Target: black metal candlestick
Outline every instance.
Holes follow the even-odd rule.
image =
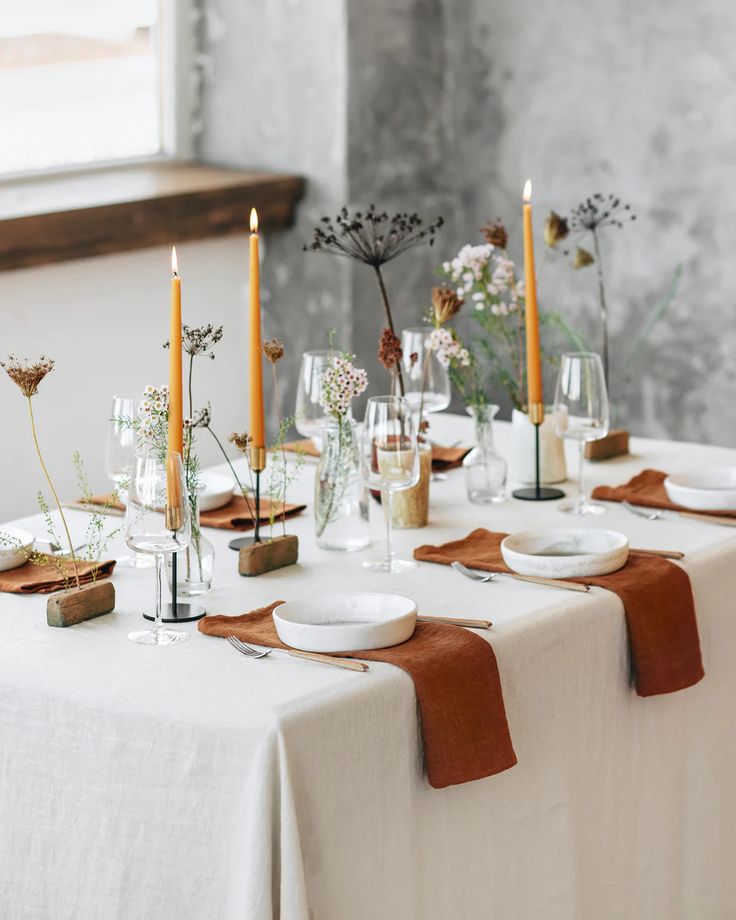
[[[260,535],[261,483],[261,473],[266,467],[266,452],[265,448],[250,447],[250,463],[251,469],[255,476],[254,496],[255,500],[255,519],[253,536],[237,538],[230,541],[228,545],[231,549],[239,551],[243,547],[263,542]]]
[[[561,489],[541,486],[540,481],[540,426],[544,419],[544,407],[542,403],[530,405],[530,417],[535,429],[535,486],[523,488],[512,491],[512,497],[527,501],[543,501],[554,500],[564,497],[564,493]]]

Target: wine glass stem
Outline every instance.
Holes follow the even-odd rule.
[[[586,441],[582,440],[579,443],[579,465],[578,488],[578,505],[581,507],[586,504],[586,499],[584,489],[583,476]]]
[[[386,562],[390,565],[393,559],[392,540],[392,526],[393,504],[393,491],[387,490],[382,493],[383,497],[382,500],[385,505],[386,531]]]
[[[158,634],[161,628],[162,579],[163,571],[163,564],[164,558],[162,554],[155,554],[155,617],[153,627],[153,633]]]

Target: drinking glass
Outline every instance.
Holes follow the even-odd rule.
[[[386,523],[386,556],[380,560],[363,562],[364,567],[374,571],[396,573],[415,567],[416,563],[411,560],[398,559],[394,556],[392,544],[392,499],[395,492],[407,489],[417,484],[420,474],[417,436],[409,404],[404,397],[391,396],[371,397],[367,404],[361,442],[361,474],[367,487],[381,491],[382,505]]]
[[[404,328],[401,337],[403,374],[405,389],[405,396],[413,412],[418,414],[422,404],[422,411],[427,413],[443,411],[450,405],[451,387],[448,371],[438,361],[436,353],[430,350],[430,337],[433,330],[431,326]],[[425,395],[422,402],[422,390]],[[416,356],[413,362],[411,356]]]
[[[129,478],[126,517],[126,543],[134,552],[153,555],[155,559],[155,616],[151,630],[140,630],[129,633],[129,639],[137,643],[153,645],[167,645],[188,638],[187,633],[163,627],[161,619],[161,600],[164,556],[185,548],[189,544],[191,533],[190,508],[181,456],[178,452],[142,451],[135,456]]]
[[[559,507],[560,511],[579,515],[603,513],[606,509],[602,504],[590,500],[586,497],[583,485],[584,455],[586,443],[606,437],[609,426],[609,404],[604,372],[600,356],[595,353],[566,353],[562,357],[556,388],[554,408],[558,418],[557,434],[566,439],[579,442],[579,475],[577,500]]]
[[[296,400],[296,410],[295,427],[302,436],[314,440],[316,448],[321,449],[322,433],[327,416],[320,403],[321,391],[321,379],[331,360],[331,352],[327,350],[305,351],[301,359]]]
[[[111,479],[118,494],[125,489],[136,449],[136,433],[131,423],[136,419],[140,395],[115,395],[113,399],[107,437],[105,461],[107,475]],[[137,553],[116,558],[117,565],[125,567],[142,568],[150,567],[153,563],[152,557]],[[131,424],[120,420],[129,420]]]

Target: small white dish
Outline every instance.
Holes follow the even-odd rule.
[[[0,530],[0,571],[6,571],[19,567],[26,563],[33,548],[34,538],[30,532],[14,527],[3,526]]]
[[[226,506],[233,496],[234,486],[232,479],[225,475],[207,472],[202,472],[199,477],[200,484],[202,488],[199,494],[199,505],[200,511],[211,511]]]
[[[736,466],[706,467],[706,468],[669,475],[663,483],[669,500],[683,507],[699,511],[711,511],[715,510],[736,511]]]
[[[339,594],[288,602],[276,608],[272,615],[278,636],[285,644],[300,650],[325,653],[383,648],[399,644],[407,640],[414,632],[417,614],[417,603],[404,595],[373,593]]]
[[[603,575],[616,571],[625,565],[629,555],[629,544],[626,535],[613,531],[599,529],[561,528],[535,531],[525,531],[510,535],[501,542],[501,549],[505,564],[517,574],[554,578],[564,578]]]

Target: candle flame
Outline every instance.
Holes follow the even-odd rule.
[[[523,201],[527,203],[531,201],[532,189],[532,184],[531,179],[527,179],[524,186],[523,193]]]
[[[178,263],[176,250],[175,246],[172,246],[171,269],[173,277],[178,275]]]
[[[256,209],[252,207],[250,214],[250,229],[252,233],[258,233],[258,215]]]

